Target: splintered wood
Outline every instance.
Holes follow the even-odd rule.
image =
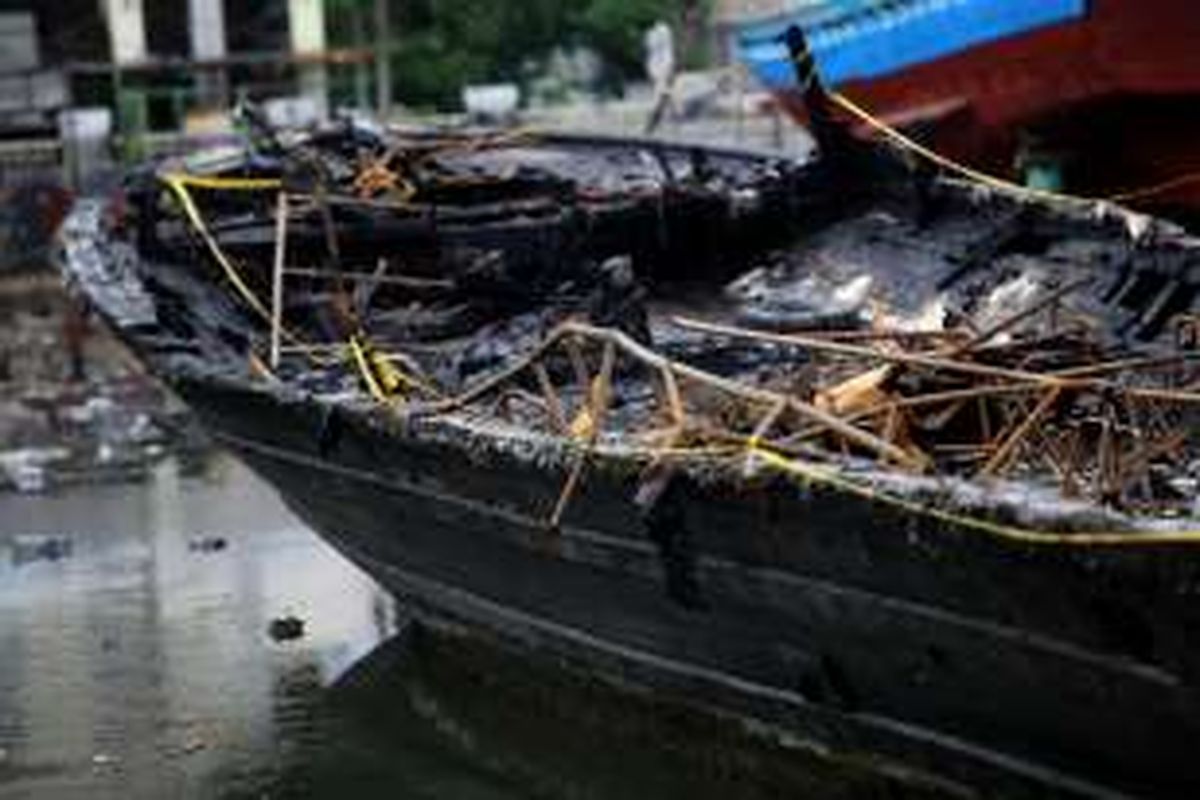
[[[1190,513],[1194,495],[1185,482],[1200,461],[1191,432],[1200,397],[1193,385],[1200,353],[1182,352],[1151,357],[1121,353],[1106,361],[1095,360],[1096,343],[1069,338],[990,347],[1000,326],[972,336],[915,337],[902,349],[902,336],[856,337],[876,346],[852,343],[835,336],[793,336],[676,318],[674,326],[709,336],[793,348],[809,357],[803,365],[789,361],[772,367],[774,384],[806,386],[798,393],[767,388],[760,378],[716,374],[670,358],[618,331],[570,321],[559,326],[531,354],[454,399],[412,410],[417,413],[445,413],[471,406],[491,395],[520,398],[534,412],[518,421],[580,442],[584,448],[550,517],[556,525],[577,488],[587,455],[604,435],[652,447],[685,448],[718,445],[821,459],[857,455],[894,469],[983,480],[1009,478],[1056,486],[1064,498],[1088,499],[1121,509],[1151,513]],[[1057,365],[1053,371],[1031,371],[1027,366],[1037,354]],[[786,381],[784,373],[803,369],[816,379]]]
[[[1074,284],[962,344],[936,349],[899,349],[900,336],[877,336],[878,347],[821,337],[767,333],[688,319],[675,319],[676,325],[712,336],[799,347],[828,364],[828,380],[815,386],[813,404],[836,416],[840,423],[875,435],[881,443],[905,450],[911,463],[921,463],[935,473],[982,480],[1008,477],[1057,486],[1064,498],[1090,499],[1118,509],[1151,513],[1190,513],[1195,499],[1192,474],[1200,465],[1193,429],[1200,402],[1195,373],[1200,353],[1183,351],[1148,355],[1106,351],[1098,341],[1070,336],[1016,339],[1002,346],[990,344],[1000,332],[1053,306]],[[848,444],[842,433],[820,423],[806,426],[777,442],[782,450],[806,443],[837,452]],[[1052,370],[1039,371],[1028,366],[1039,362],[1056,364]]]

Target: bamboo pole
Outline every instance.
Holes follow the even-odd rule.
[[[672,320],[682,328],[718,335],[777,344],[789,344],[835,354],[919,367],[1020,383],[1032,383],[1040,386],[1078,389],[1093,388],[1109,389],[1133,397],[1167,400],[1180,403],[1200,403],[1200,393],[1176,390],[1147,389],[1126,387],[1116,383],[1092,378],[1079,378],[1052,373],[1040,373],[988,365],[925,354],[883,352],[866,347],[805,337],[761,332],[685,318],[677,317]]]
[[[852,442],[907,468],[922,471],[928,467],[928,462],[882,440],[876,436],[846,423],[839,418],[808,403],[767,390],[745,386],[737,382],[669,359],[643,346],[620,331],[593,327],[582,323],[568,322],[560,328],[565,331],[613,343],[630,356],[652,367],[671,370],[678,377],[707,385],[739,398],[772,407],[782,401],[797,414],[826,426],[833,432]]]
[[[845,423],[852,424],[871,419],[894,408],[898,410],[912,410],[926,406],[975,399],[983,401],[991,398],[1032,393],[1045,388],[1032,382],[1014,385],[992,385],[893,399],[842,418]],[[788,441],[795,443],[823,434],[828,430],[825,426],[814,426],[794,434]]]
[[[592,428],[588,435],[585,448],[580,452],[561,491],[548,522],[548,528],[553,531],[557,531],[569,505],[580,485],[587,462],[599,438],[612,398],[612,382],[616,359],[616,345],[608,341],[603,352],[601,369],[589,393],[588,412],[592,419]]]
[[[495,375],[486,379],[460,395],[446,400],[421,407],[410,407],[413,414],[433,415],[452,412],[466,406],[516,377],[529,368],[556,345],[565,334],[559,329],[544,340],[530,353]]]
[[[399,275],[378,275],[374,273],[350,272],[344,272],[340,273],[328,270],[305,268],[288,268],[284,271],[289,275],[332,280],[355,280],[370,281],[382,285],[392,285],[419,290],[451,290],[457,287],[453,281],[443,279],[423,278]]]
[[[913,331],[897,330],[847,330],[843,331],[812,331],[802,334],[825,341],[856,342],[922,340],[950,340],[966,338],[968,334],[964,331],[954,330],[917,330]]]
[[[1187,362],[1200,359],[1200,353],[1176,353],[1157,356],[1140,357],[1114,361],[1057,371],[1053,374],[1057,377],[1065,379],[1073,379],[1094,378],[1122,372],[1129,372],[1177,366]]]
[[[579,343],[574,337],[565,339],[565,348],[576,380],[585,394],[591,385],[591,373]]]
[[[1123,393],[1129,397],[1151,400],[1160,400],[1183,404],[1195,404],[1200,403],[1200,393],[1180,390],[1144,388],[1124,388]]]
[[[675,376],[669,369],[660,369],[659,371],[667,398],[672,420],[677,428],[686,424],[686,410]]]
[[[1018,426],[999,448],[980,473],[986,476],[994,475],[1006,466],[1017,449],[1033,429],[1050,410],[1061,396],[1062,387],[1054,387],[1047,393],[1033,410]]]
[[[786,400],[782,399],[775,404],[764,418],[760,422],[752,433],[751,440],[756,441],[764,439],[782,416],[789,406]]]
[[[539,362],[533,365],[534,372],[545,401],[547,412],[554,430],[561,435],[565,435],[569,432],[569,428],[560,398],[544,365]]]
[[[705,322],[676,316],[673,321],[682,328],[723,336],[755,340],[775,344],[789,344],[813,350],[880,361],[1011,381],[1039,383],[1045,385],[1060,385],[1063,381],[1053,376],[951,359],[935,355],[878,351],[868,347],[802,336],[776,334]]]

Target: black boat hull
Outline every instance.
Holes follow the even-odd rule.
[[[409,413],[373,401],[340,370],[317,376],[263,369],[253,346],[264,330],[202,266],[149,257],[107,231],[98,213],[77,213],[73,256],[69,272],[154,372],[170,382],[214,434],[266,478],[311,526],[433,624],[448,624],[621,683],[658,687],[703,706],[769,724],[772,731],[890,774],[931,777],[914,785],[999,796],[1196,796],[1200,775],[1193,752],[1200,741],[1200,565],[1193,542],[1126,536],[1118,546],[1090,547],[1087,538],[1006,536],[985,527],[1012,514],[1010,498],[976,525],[950,501],[899,492],[890,503],[845,485],[810,485],[792,475],[739,468],[740,457],[711,463],[691,452],[653,502],[638,503],[650,457],[644,449],[599,442],[559,527],[547,524],[581,452],[577,442],[460,406],[453,413]],[[1191,299],[1191,246],[1164,244],[1122,267],[1119,284],[1148,285],[1127,308],[1153,339],[1180,297]],[[938,259],[959,279],[1002,250],[979,215],[1020,222],[1026,211],[949,188],[969,232],[966,259]],[[1098,236],[1109,250],[1130,220],[1104,221],[1082,213],[1048,221]],[[845,198],[798,191],[796,198],[831,213],[845,211]]]
[[[862,501],[819,499],[824,516],[803,514],[805,497],[782,497],[779,485],[766,485],[753,503],[689,496],[675,542],[657,541],[634,506],[628,478],[597,469],[561,531],[548,532],[545,522],[563,474],[512,459],[468,455],[345,415],[334,419],[316,402],[284,402],[233,386],[185,380],[177,387],[220,438],[277,488],[296,512],[351,559],[434,624],[452,621],[501,642],[626,682],[665,689],[703,705],[764,721],[840,755],[864,756],[879,769],[912,772],[1000,796],[1185,796],[1200,786],[1190,753],[1200,736],[1196,699],[1187,678],[1102,642],[1113,622],[1072,591],[1079,580],[1077,559],[1017,552],[955,535],[918,518],[896,519]],[[1009,561],[990,572],[999,584],[1012,577],[1008,599],[991,598],[976,561]],[[1095,580],[1103,580],[1105,556],[1097,553],[1083,570]],[[971,575],[975,598],[963,596],[958,571]],[[694,583],[692,594],[679,592],[680,570]],[[1038,607],[1039,594],[1058,597],[1056,608]]]

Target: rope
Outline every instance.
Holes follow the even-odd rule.
[[[276,180],[271,187],[255,185],[251,187],[244,185],[228,186],[227,182],[242,184],[241,180],[206,178],[176,174],[164,176],[162,180],[177,198],[190,224],[200,236],[206,247],[244,301],[267,322],[271,322],[270,312],[245,281],[237,268],[220,247],[205,222],[188,189],[189,186],[209,188],[226,188],[258,191],[280,187],[281,183]],[[300,343],[297,338],[285,332],[285,336],[295,343]]]
[[[1087,199],[1028,187],[985,173],[953,160],[921,144],[865,109],[840,92],[830,91],[828,95],[832,101],[851,115],[900,147],[967,179],[1002,191],[1032,198],[1052,201],[1093,202]],[[805,78],[798,81],[801,92],[807,92],[819,78],[815,56],[808,50],[791,59],[798,71],[803,70]]]
[[[1131,548],[1141,546],[1186,545],[1200,546],[1200,530],[1154,533],[1097,532],[1085,533],[1046,532],[1024,529],[974,517],[965,516],[909,499],[885,493],[835,474],[830,470],[797,460],[787,458],[754,442],[748,442],[747,453],[756,456],[772,469],[809,483],[824,484],[838,490],[875,502],[881,502],[903,511],[933,518],[1008,542],[1027,545],[1087,548]]]
[[[1200,182],[1200,170],[1164,182],[1141,189],[1129,191],[1111,196],[1112,202],[1127,203],[1166,193],[1178,188]]]
[[[983,172],[950,159],[919,143],[870,113],[841,93],[831,92],[831,99],[844,110],[901,147],[935,164],[972,181],[1004,192],[1046,201],[1057,202],[1094,203],[1099,199],[1081,197],[1027,187]]]
[[[1200,171],[1189,173],[1155,185],[1110,195],[1102,198],[1080,196],[1031,188],[978,170],[951,159],[919,143],[869,112],[841,93],[831,91],[830,98],[844,110],[868,126],[886,137],[902,148],[971,181],[1008,193],[1035,199],[1053,202],[1086,203],[1112,202],[1125,204],[1163,194],[1178,188],[1200,182]],[[814,79],[816,68],[809,71],[809,84]]]

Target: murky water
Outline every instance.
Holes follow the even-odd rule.
[[[396,630],[397,608],[371,581],[302,527],[261,483],[232,461],[220,460],[205,478],[181,478],[172,464],[164,465],[148,485],[92,487],[53,497],[0,496],[0,796],[8,798],[268,796],[330,794],[351,774],[361,791],[368,783],[391,796],[507,797],[509,792],[456,765],[419,729],[406,742],[392,735],[386,746],[349,748],[354,735],[327,689]],[[278,643],[269,634],[271,620],[290,617],[305,621],[302,639]]]

